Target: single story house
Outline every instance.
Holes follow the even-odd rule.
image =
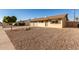
[[[42,18],[36,18],[31,20],[30,22],[30,26],[33,27],[45,27],[58,28],[63,28],[67,26],[68,16],[68,14],[60,14],[62,15],[50,16]]]

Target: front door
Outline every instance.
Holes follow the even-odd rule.
[[[49,23],[45,22],[45,27],[49,25],[47,24]]]

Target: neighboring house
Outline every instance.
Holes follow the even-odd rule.
[[[79,21],[67,21],[67,27],[71,28],[69,27],[73,28],[71,27],[75,28],[79,28]]]
[[[25,25],[28,26],[30,25],[30,20],[24,20]]]
[[[31,20],[30,25],[32,27],[45,27],[58,28],[63,28],[67,26],[66,23],[68,20],[68,16],[67,18],[68,14],[60,14],[62,15],[51,16],[43,18],[36,18]]]
[[[21,26],[19,25],[25,26],[29,26],[30,25],[30,21],[28,20],[21,20],[23,21],[18,21],[13,25]]]

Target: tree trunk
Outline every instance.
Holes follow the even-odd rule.
[[[11,25],[11,32],[12,30],[12,23]]]

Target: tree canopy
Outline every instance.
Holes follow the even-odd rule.
[[[11,16],[4,16],[3,21],[5,23],[9,23],[7,24],[11,25],[11,31],[12,29],[12,24],[16,22],[17,18],[14,16],[9,17]]]
[[[3,22],[8,23],[12,23],[16,22],[17,18],[14,16],[9,17],[11,16],[4,16],[3,21]]]

